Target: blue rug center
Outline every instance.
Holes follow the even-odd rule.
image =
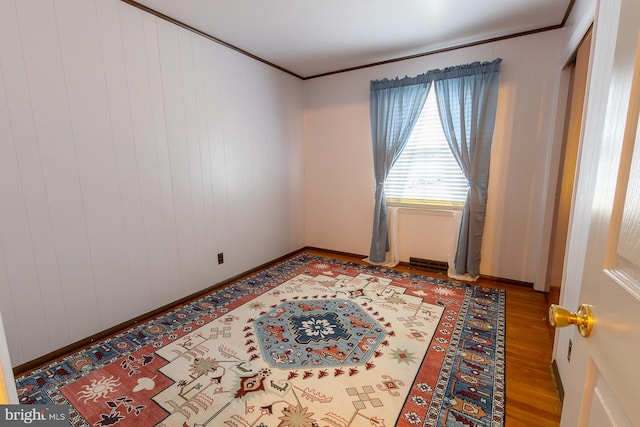
[[[386,330],[358,304],[350,300],[335,299],[333,300],[309,300],[284,302],[255,320],[254,324],[258,335],[264,358],[269,364],[283,368],[319,367],[325,366],[358,365],[367,362],[386,335]]]
[[[305,314],[297,316],[290,316],[289,323],[294,334],[295,341],[302,344],[307,344],[313,341],[317,343],[323,341],[328,342],[341,339],[349,340],[351,335],[348,329],[344,327],[341,321],[336,313],[326,313],[322,314],[317,314],[313,315]]]

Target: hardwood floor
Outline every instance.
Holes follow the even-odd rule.
[[[553,331],[547,323],[548,304],[546,295],[524,286],[511,285],[485,280],[478,280],[478,285],[506,290],[506,404],[505,427],[559,427],[561,405],[551,372],[551,360],[553,341]],[[316,255],[331,257],[364,264],[359,257],[307,248],[305,252]],[[446,276],[414,269],[401,265],[394,269],[430,276],[446,278]],[[54,357],[44,356],[40,363],[50,363]],[[37,364],[33,364],[29,370],[36,368]]]
[[[506,289],[506,408],[505,427],[559,427],[561,404],[551,372],[551,362],[553,343],[553,332],[546,320],[548,313],[547,299],[544,293],[538,292],[528,287],[505,284],[482,279],[475,283],[482,286]],[[360,257],[331,253],[315,250],[307,250],[308,253],[339,258],[354,262],[361,262]],[[410,268],[399,264],[395,269],[412,273],[438,277],[445,276]]]
[[[507,329],[506,346],[506,426],[558,426],[561,412],[561,405],[551,372],[551,362],[553,343],[553,332],[546,322],[548,310],[547,302],[544,293],[540,293],[528,288],[508,286],[499,286],[482,281],[482,285],[506,288],[507,297],[506,318]]]

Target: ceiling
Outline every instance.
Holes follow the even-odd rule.
[[[319,1],[299,0],[124,0],[128,3],[145,6],[301,78],[309,78],[377,63],[517,34],[562,26],[574,0],[325,0]]]

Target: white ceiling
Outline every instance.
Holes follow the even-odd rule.
[[[476,42],[561,25],[573,0],[320,0],[136,0],[137,2],[233,46],[304,78]]]

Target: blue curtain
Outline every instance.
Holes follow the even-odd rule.
[[[384,192],[384,183],[391,168],[406,144],[409,138],[426,100],[430,84],[425,74],[412,78],[408,78],[388,80],[372,81],[370,87],[370,111],[374,169],[376,184],[373,229],[369,258],[369,262],[376,263],[383,263],[389,246],[386,202]]]
[[[432,70],[427,73],[428,79],[434,81],[438,105],[443,128],[452,152],[469,183],[469,187],[463,212],[455,259],[455,272],[461,275],[468,274],[474,278],[479,275],[480,255],[486,209],[491,145],[493,136],[499,80],[499,67],[502,60],[497,59],[491,62],[471,64],[448,68],[443,70]]]

